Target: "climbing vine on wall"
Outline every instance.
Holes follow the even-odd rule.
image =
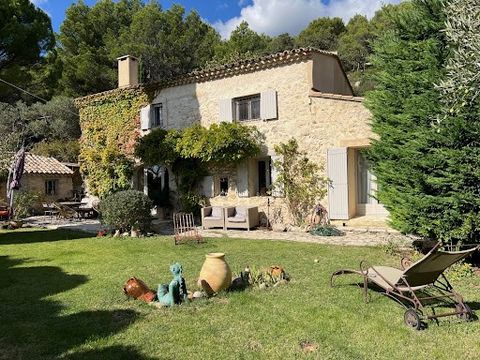
[[[86,181],[87,187],[90,193],[102,198],[115,191],[131,188],[131,182],[134,166],[134,147],[140,135],[139,130],[139,109],[150,102],[148,92],[141,88],[115,90],[104,94],[76,99],[76,105],[79,109],[82,134],[80,141],[80,169]]]

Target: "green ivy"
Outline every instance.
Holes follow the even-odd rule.
[[[77,99],[76,104],[79,110],[82,133],[80,141],[80,153],[79,157],[80,169],[86,181],[89,190],[92,194],[102,198],[113,192],[130,188],[134,165],[134,151],[135,145],[140,136],[140,126],[139,109],[150,102],[150,97],[144,89],[139,88],[123,89],[105,93],[98,96]]]

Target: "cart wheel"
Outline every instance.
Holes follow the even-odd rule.
[[[406,325],[416,330],[420,330],[422,325],[422,323],[419,314],[413,309],[407,309],[404,315],[404,320]]]
[[[463,320],[466,321],[472,321],[474,317],[474,314],[470,307],[466,304],[463,304],[464,307],[462,307],[462,304],[456,304],[455,307],[456,307],[456,311],[467,311],[456,315],[458,318]]]

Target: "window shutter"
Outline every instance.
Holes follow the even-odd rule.
[[[277,155],[272,155],[271,158],[271,169],[272,191],[272,196],[277,197],[284,197],[284,193],[283,186],[282,184],[277,184],[278,172],[278,170],[275,165],[278,162],[283,162],[283,156]]]
[[[328,193],[329,215],[330,219],[341,219],[345,220],[349,219],[348,198],[348,175],[347,148],[337,148],[335,149],[328,149],[327,154],[327,173],[331,182],[328,189]]]
[[[247,197],[249,196],[248,175],[248,164],[245,160],[245,162],[243,162],[237,166],[237,183],[236,181],[237,189],[237,193],[239,197]]]
[[[214,184],[213,177],[211,176],[205,176],[202,181],[201,184],[201,192],[205,197],[210,198],[214,197]]]
[[[140,116],[141,130],[149,130],[151,127],[151,106],[149,105],[142,108],[141,108],[140,112]]]
[[[230,99],[221,99],[219,103],[219,118],[220,122],[233,122],[233,114],[232,99],[228,98]]]
[[[260,113],[261,119],[265,120],[278,119],[277,104],[277,92],[274,90],[268,90],[261,93],[260,102]]]

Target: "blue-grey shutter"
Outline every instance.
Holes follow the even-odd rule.
[[[213,177],[211,176],[205,176],[202,181],[201,184],[201,194],[208,198],[210,198],[214,197],[214,186]]]
[[[247,197],[249,196],[248,175],[248,164],[246,161],[241,163],[237,166],[237,179],[236,183],[237,187],[237,193],[239,197]]]
[[[272,155],[271,158],[271,169],[272,191],[272,196],[277,197],[284,197],[284,192],[283,185],[278,183],[277,182],[278,174],[278,170],[276,166],[275,166],[278,162],[282,162],[283,160],[283,156],[279,155]]]
[[[140,109],[140,116],[141,130],[149,130],[151,127],[151,107],[152,106],[148,105]]]
[[[349,219],[348,198],[348,167],[347,148],[327,149],[327,172],[330,183],[328,190],[328,202],[329,206],[328,210],[330,219],[340,219],[345,220]]]
[[[262,92],[260,96],[260,116],[262,120],[278,119],[277,92],[274,90],[267,90]]]
[[[219,121],[222,122],[233,122],[233,112],[232,99],[228,98],[230,99],[221,99],[219,102]]]

